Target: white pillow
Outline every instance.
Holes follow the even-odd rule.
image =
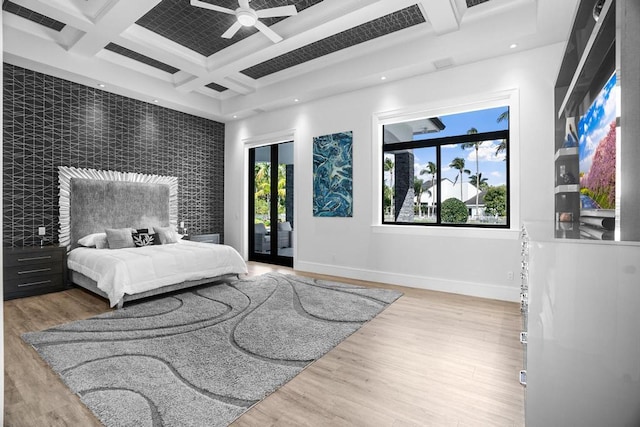
[[[154,231],[158,234],[161,244],[165,245],[166,244],[177,243],[182,237],[171,227],[154,227]]]
[[[108,248],[107,237],[106,233],[93,233],[82,238],[78,240],[78,244],[82,246],[89,247],[96,247],[97,249],[101,249]]]
[[[110,249],[131,248],[135,247],[133,240],[131,228],[124,228],[122,229],[105,229],[107,237],[108,245]]]

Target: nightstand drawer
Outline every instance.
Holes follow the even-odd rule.
[[[54,263],[51,262],[11,267],[4,267],[4,280],[27,278],[43,275],[60,275],[63,271],[63,267],[62,260]]]
[[[65,254],[64,250],[47,248],[43,249],[36,248],[35,250],[20,251],[18,250],[5,250],[3,262],[4,267],[31,266],[41,264],[61,264],[64,258]]]
[[[47,289],[55,290],[65,288],[64,278],[62,274],[58,274],[56,275],[45,275],[33,276],[28,278],[12,279],[4,279],[4,290],[5,294],[25,293],[29,293],[33,291],[39,291]]]

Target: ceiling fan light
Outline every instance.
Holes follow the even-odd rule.
[[[246,26],[253,26],[256,24],[257,18],[255,15],[248,11],[238,11],[236,15],[237,16],[237,20],[241,25]]]

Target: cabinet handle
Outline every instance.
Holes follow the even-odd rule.
[[[22,258],[18,258],[18,262],[31,261],[36,260],[40,260],[51,259],[51,256],[37,256],[39,257]]]
[[[527,344],[528,342],[528,332],[524,331],[522,332],[520,332],[520,342],[523,344]]]
[[[526,387],[527,383],[527,371],[525,370],[521,370],[519,373],[519,383]]]
[[[44,284],[51,283],[51,280],[42,280],[44,281],[33,282],[21,284],[18,285],[19,289],[21,287],[26,287],[39,285]]]
[[[34,273],[51,271],[51,268],[41,268],[43,269],[38,269],[22,271],[20,271],[16,274],[22,275],[23,274],[30,274]]]

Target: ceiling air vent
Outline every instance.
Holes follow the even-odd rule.
[[[444,59],[440,59],[433,62],[434,67],[439,70],[442,69],[452,67],[454,64],[452,58],[442,58]]]

